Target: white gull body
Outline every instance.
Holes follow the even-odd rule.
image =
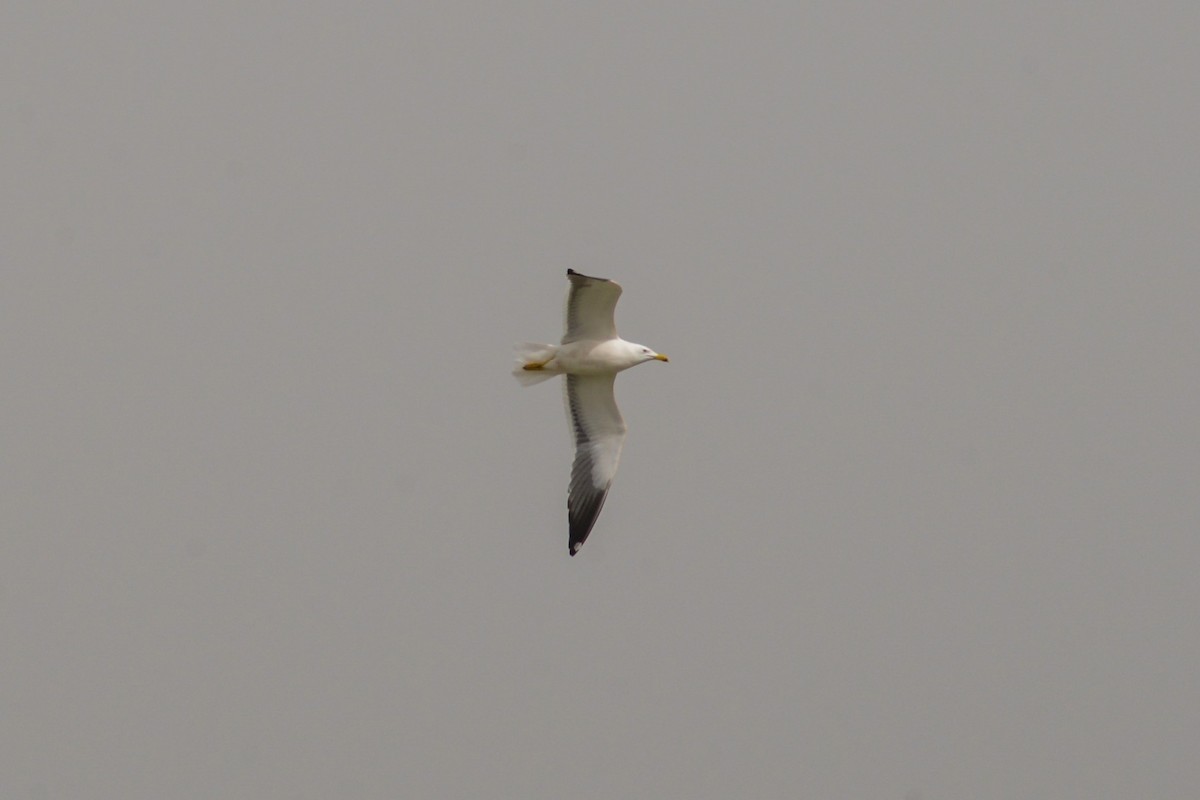
[[[575,556],[595,524],[615,476],[627,428],[613,395],[616,373],[650,360],[668,361],[667,357],[644,346],[623,340],[617,335],[614,318],[615,306],[622,290],[614,281],[586,276],[568,269],[567,275],[571,284],[567,300],[565,333],[559,345],[526,343],[518,346],[519,358],[513,375],[524,385],[532,385],[561,374],[566,376],[566,402],[576,447],[568,494],[569,554]]]

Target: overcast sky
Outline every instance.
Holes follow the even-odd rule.
[[[1200,796],[1200,149],[1200,11],[1194,3],[402,3],[6,4],[0,14],[0,252],[0,794],[7,798],[709,798],[1187,800]],[[622,374],[616,389],[631,431],[605,511],[578,557],[568,557],[565,497],[572,449],[556,384],[521,389],[509,374],[514,341],[558,339],[567,268],[621,281],[620,333],[672,357]]]

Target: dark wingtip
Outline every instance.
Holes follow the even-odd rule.
[[[582,279],[604,282],[610,282],[610,279],[600,278],[593,276],[588,276],[568,268],[567,273],[567,277],[578,277]]]

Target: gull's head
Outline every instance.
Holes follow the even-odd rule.
[[[638,345],[641,362],[652,360],[656,360],[664,362],[670,361],[666,355],[657,353],[648,347]]]

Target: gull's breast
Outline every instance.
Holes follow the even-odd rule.
[[[606,340],[581,340],[562,345],[558,349],[556,360],[564,372],[581,376],[614,374],[632,365],[629,361],[628,354],[623,341],[618,339]]]

